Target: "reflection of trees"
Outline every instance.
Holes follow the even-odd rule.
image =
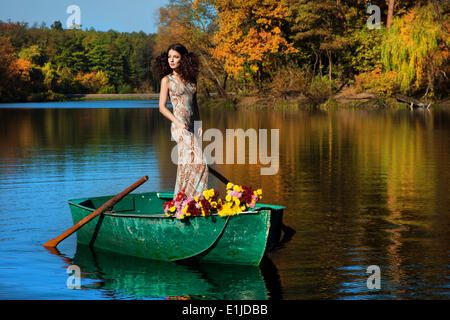
[[[268,165],[213,165],[217,170],[233,182],[263,188],[263,203],[281,204],[286,206],[285,223],[298,231],[296,237],[302,237],[283,248],[287,254],[280,255],[273,261],[277,264],[294,265],[317,271],[310,275],[324,291],[347,280],[347,276],[336,274],[336,267],[359,264],[365,267],[371,264],[387,265],[394,280],[399,284],[405,275],[404,265],[425,261],[431,264],[444,264],[448,248],[449,207],[449,154],[450,138],[448,126],[450,118],[447,112],[436,110],[426,113],[403,111],[362,111],[314,112],[240,109],[235,111],[218,108],[201,109],[204,133],[208,128],[217,128],[223,132],[227,129],[280,129],[280,170],[275,176],[260,176],[260,168]],[[72,149],[71,157],[100,152],[103,145],[133,148],[133,152],[144,154],[151,147],[156,153],[162,190],[171,190],[175,181],[176,165],[171,162],[170,153],[175,142],[170,140],[170,123],[158,113],[158,109],[32,109],[10,110],[2,109],[0,113],[0,152],[3,158],[14,163],[17,158],[28,158],[28,150],[54,149],[62,153]],[[210,174],[210,185],[223,192],[225,187]]]
[[[385,264],[389,266],[392,277],[399,285],[405,274],[403,266],[408,263],[426,261],[426,252],[436,252],[435,241],[410,242],[410,238],[421,237],[438,229],[445,235],[444,227],[437,227],[437,221],[448,227],[448,219],[444,215],[434,216],[439,206],[427,203],[446,198],[447,184],[437,177],[448,161],[447,153],[440,150],[448,150],[448,133],[442,141],[440,135],[436,136],[433,113],[418,113],[410,114],[403,111],[377,111],[363,112],[345,111],[325,113],[314,113],[240,110],[236,115],[224,119],[220,111],[215,110],[208,118],[211,122],[218,117],[221,131],[227,128],[280,128],[280,170],[277,176],[259,176],[259,165],[224,165],[219,167],[223,174],[236,183],[244,181],[251,185],[262,186],[266,203],[282,203],[288,207],[285,221],[298,230],[313,231],[313,236],[303,238],[297,250],[314,251],[314,265],[322,269],[322,281],[327,286],[344,281],[344,276],[336,276],[336,267],[356,264],[349,252],[351,247],[368,261],[358,261],[366,267],[371,264]],[[439,150],[431,139],[444,144]],[[415,247],[419,249],[421,253],[410,256]],[[447,207],[439,212],[448,212]],[[444,253],[447,248],[441,244]],[[288,266],[293,261],[285,261]],[[443,176],[448,177],[447,170]]]

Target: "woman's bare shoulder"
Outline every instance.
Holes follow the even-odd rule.
[[[161,85],[160,83],[161,88],[169,88],[170,86],[170,80],[167,75],[165,76],[161,79]]]
[[[165,76],[161,79],[161,83],[168,83],[170,80],[167,74],[166,76]]]

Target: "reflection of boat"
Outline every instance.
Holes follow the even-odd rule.
[[[164,202],[172,198],[173,192],[166,192],[158,193],[129,194],[114,206],[112,210],[97,217],[77,231],[77,239],[79,243],[92,245],[96,247],[138,257],[166,261],[174,261],[192,259],[216,263],[251,265],[258,265],[265,252],[273,248],[280,239],[283,213],[284,207],[272,205],[258,204],[254,210],[223,218],[217,215],[205,217],[195,217],[186,221],[164,216],[162,212]],[[74,224],[77,223],[112,197],[110,196],[76,199],[69,202]]]
[[[181,264],[170,262],[151,260],[124,255],[101,249],[93,249],[85,245],[78,244],[76,252],[72,262],[80,267],[82,276],[82,288],[99,290],[111,298],[150,299],[230,299],[245,300],[249,299],[264,300],[269,298],[269,293],[259,267],[253,266],[214,264],[199,264],[187,263]]]

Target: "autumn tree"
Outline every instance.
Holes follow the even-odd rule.
[[[203,0],[213,4],[217,11],[217,20],[218,30],[213,38],[215,46],[213,56],[224,64],[225,70],[233,76],[238,78],[249,74],[257,78],[259,90],[261,88],[261,76],[264,68],[270,68],[274,56],[281,54],[288,54],[296,51],[286,39],[283,31],[289,11],[284,1],[260,0]]]
[[[213,37],[217,29],[217,25],[215,24],[216,16],[215,8],[208,2],[196,2],[192,0],[171,0],[168,5],[159,9],[159,17],[158,36],[156,42],[154,53],[155,56],[166,50],[168,46],[174,43],[182,43],[199,56],[203,71],[199,76],[199,82],[204,82],[202,86],[207,89],[212,85],[221,95],[225,95],[225,90],[227,75],[222,65],[213,55],[214,46]]]
[[[16,96],[22,97],[25,95],[29,85],[30,79],[30,74],[32,70],[32,64],[28,61],[17,57],[14,49],[8,37],[0,36],[0,98],[5,100],[14,98]]]

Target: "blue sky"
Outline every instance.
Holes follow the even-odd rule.
[[[71,5],[76,5],[80,8],[82,29],[85,30],[92,27],[99,31],[105,31],[112,29],[121,32],[143,31],[147,33],[157,33],[157,27],[156,25],[158,8],[164,6],[169,3],[169,0],[130,0],[126,1],[122,0],[0,0],[0,20],[7,22],[9,18],[13,22],[21,21],[28,22],[31,27],[35,21],[40,26],[42,22],[46,23],[48,27],[55,21],[61,21],[64,29],[67,28],[66,24],[67,20],[71,14],[66,12],[67,8]]]

